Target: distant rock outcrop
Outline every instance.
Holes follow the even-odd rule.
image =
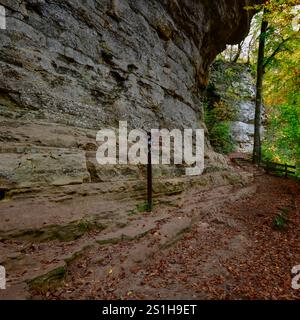
[[[255,77],[250,67],[244,64],[233,63],[218,61],[212,66],[211,83],[214,87],[214,91],[218,98],[230,105],[233,106],[236,111],[236,115],[231,124],[231,132],[233,141],[235,145],[235,151],[249,153],[253,151],[254,128],[255,110],[255,95],[256,91],[255,86]]]

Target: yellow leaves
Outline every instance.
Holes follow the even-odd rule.
[[[274,159],[275,162],[281,163],[281,158],[279,156],[275,156]]]
[[[277,150],[275,146],[272,146],[268,149],[274,153],[277,151],[275,150]]]
[[[265,104],[270,105],[279,106],[287,103],[291,92],[299,93],[299,83],[300,67],[299,63],[300,57],[300,39],[295,40],[295,50],[291,51],[287,51],[279,53],[276,57],[277,62],[276,64],[276,68],[269,69],[265,76],[265,86],[264,84],[265,92]]]

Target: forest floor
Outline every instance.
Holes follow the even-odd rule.
[[[30,298],[61,299],[300,299],[300,291],[292,288],[292,268],[300,263],[300,181],[276,177],[261,173],[256,174],[252,185],[245,187],[222,187],[201,193],[195,189],[185,193],[183,197],[168,206],[156,208],[152,213],[132,212],[132,222],[120,230],[109,233],[101,239],[97,238],[97,245],[85,246],[76,257],[69,260],[60,279],[59,273],[52,275],[52,279],[57,280],[56,285],[43,286],[34,284],[30,290]],[[27,253],[42,250],[43,245],[32,245]],[[64,245],[64,251],[68,251],[68,245]]]

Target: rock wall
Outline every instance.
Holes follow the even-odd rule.
[[[112,126],[117,128],[119,120],[127,120],[130,128],[162,127],[167,128],[202,127],[202,88],[207,84],[210,66],[216,55],[224,49],[225,45],[239,42],[247,33],[253,12],[244,10],[245,6],[257,1],[243,0],[185,0],[181,1],[171,0],[85,0],[29,0],[25,1],[1,0],[1,4],[6,8],[7,30],[0,30],[0,184],[0,188],[6,189],[91,182],[108,181],[118,177],[139,179],[144,171],[137,167],[100,168],[95,161],[96,142],[95,137],[97,130]],[[224,160],[207,148],[206,161],[213,166],[224,165]],[[177,174],[161,167],[159,174]]]
[[[253,152],[255,109],[255,99],[256,93],[255,80],[255,76],[250,67],[244,64],[243,64],[218,61],[213,65],[211,77],[211,84],[214,88],[213,90],[218,99],[233,107],[236,112],[235,119],[232,119],[231,126],[231,132],[233,141],[237,152],[249,153]],[[264,109],[263,111],[263,119],[264,117]]]

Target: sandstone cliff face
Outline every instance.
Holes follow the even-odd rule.
[[[2,0],[1,4],[6,8],[7,30],[0,30],[0,122],[0,189],[106,181],[117,177],[138,178],[142,174],[138,168],[99,168],[95,161],[96,144],[95,139],[96,131],[104,127],[117,126],[119,120],[127,120],[130,128],[162,127],[167,128],[202,127],[202,110],[201,89],[208,82],[209,67],[215,57],[226,45],[238,42],[246,35],[252,13],[242,9],[255,1],[239,0],[182,0],[108,0],[88,1],[30,0],[26,1]],[[220,157],[207,150],[207,161],[216,164],[223,161]]]

